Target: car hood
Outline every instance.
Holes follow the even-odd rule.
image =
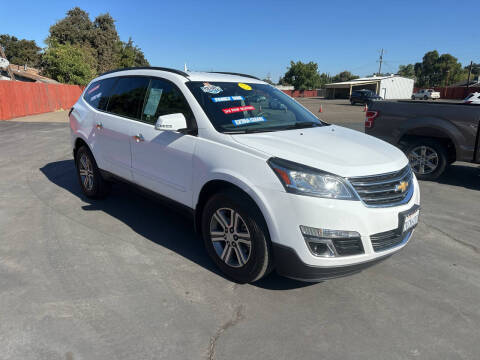
[[[404,154],[397,148],[383,141],[363,133],[338,126],[331,125],[321,127],[261,133],[232,135],[233,140],[241,144],[255,149],[272,157],[276,157],[292,161],[345,177],[372,175],[396,171],[407,165],[408,161]]]

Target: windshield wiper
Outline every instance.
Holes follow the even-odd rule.
[[[228,131],[223,131],[223,133],[228,134],[244,134],[253,133],[270,132],[278,130],[276,129],[267,129],[263,128],[259,129],[253,129],[245,128],[247,129]]]

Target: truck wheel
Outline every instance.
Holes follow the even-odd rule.
[[[76,153],[75,160],[78,177],[82,191],[88,198],[102,198],[108,195],[111,185],[111,183],[103,179],[98,168],[95,160],[90,150],[85,146],[81,146]]]
[[[431,139],[423,139],[410,143],[407,147],[405,151],[410,163],[410,165],[417,178],[423,180],[433,180],[438,178],[444,171],[448,163],[447,149],[438,141]]]
[[[247,283],[256,281],[267,275],[270,271],[272,266],[272,254],[268,232],[263,217],[252,200],[242,193],[235,191],[223,191],[210,198],[204,208],[202,216],[202,234],[207,252],[214,262],[227,277],[239,283]]]

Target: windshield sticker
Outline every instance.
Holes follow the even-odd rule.
[[[221,97],[211,98],[213,102],[217,103],[218,102],[236,101],[242,101],[244,100],[243,96],[228,96],[224,97]]]
[[[244,111],[248,111],[255,110],[255,107],[251,105],[245,105],[247,106],[234,107],[222,109],[222,111],[226,114],[230,114]]]
[[[264,117],[249,117],[251,118],[246,118],[234,120],[232,120],[232,122],[235,126],[239,126],[254,123],[267,121],[266,120]]]
[[[89,94],[90,94],[96,90],[100,88],[100,84],[98,84],[95,86],[86,93]]]
[[[219,86],[212,85],[207,82],[202,84],[204,84],[204,86],[200,88],[203,92],[213,94],[217,94],[223,91]]]
[[[238,83],[238,86],[243,89],[248,91],[252,90],[252,87],[247,84],[243,83]]]

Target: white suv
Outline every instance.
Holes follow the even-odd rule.
[[[257,78],[243,74],[186,72],[163,68],[136,68],[105,73],[90,83],[70,113],[70,120],[73,151],[81,187],[86,196],[96,198],[105,196],[112,181],[118,179],[129,182],[167,198],[186,208],[193,214],[195,227],[202,237],[208,253],[219,268],[230,278],[239,282],[254,282],[275,269],[282,275],[302,280],[313,281],[354,273],[383,259],[403,248],[410,238],[418,221],[420,192],[418,184],[403,153],[387,143],[356,131],[325,123],[284,93]]]

